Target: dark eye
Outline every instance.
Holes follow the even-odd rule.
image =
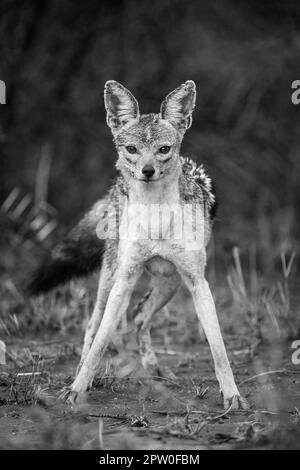
[[[131,145],[127,146],[126,147],[127,152],[131,154],[135,154],[137,152],[137,148],[135,146]]]
[[[169,153],[171,147],[169,146],[164,146],[160,147],[159,151],[161,154],[165,154]]]

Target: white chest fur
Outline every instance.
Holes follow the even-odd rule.
[[[132,191],[125,203],[122,214],[119,233],[120,237],[119,250],[119,259],[134,258],[134,264],[142,262],[152,274],[172,275],[175,270],[173,261],[184,252],[194,250],[202,250],[204,245],[203,237],[204,229],[202,207],[198,220],[198,226],[193,228],[191,213],[193,209],[181,201],[177,184],[167,187],[162,186],[158,182],[151,185],[142,183],[138,191]]]

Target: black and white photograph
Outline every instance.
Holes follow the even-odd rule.
[[[300,450],[300,5],[299,1],[175,0],[44,0],[0,0],[0,450],[92,450],[93,464],[133,468],[146,464],[200,465],[203,450]]]

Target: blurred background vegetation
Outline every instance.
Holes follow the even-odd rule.
[[[56,208],[59,227],[64,230],[71,226],[90,205],[108,189],[115,174],[116,154],[106,122],[103,101],[103,89],[106,79],[116,79],[131,89],[141,103],[142,112],[156,112],[165,95],[183,81],[191,78],[197,83],[198,94],[193,126],[186,136],[183,145],[183,154],[205,164],[215,180],[220,203],[215,229],[215,257],[220,265],[226,266],[234,246],[238,245],[243,253],[255,250],[258,269],[270,274],[278,264],[282,252],[299,251],[300,178],[300,108],[291,103],[291,82],[300,78],[300,3],[292,0],[270,2],[226,0],[200,1],[165,0],[155,1],[121,0],[78,2],[74,0],[28,1],[2,0],[0,6],[0,78],[7,83],[7,104],[0,107],[0,150],[1,154],[0,201],[4,200],[16,186],[26,194],[33,194],[36,201],[42,198]]]

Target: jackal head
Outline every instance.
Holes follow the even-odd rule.
[[[195,82],[187,81],[169,94],[162,103],[159,114],[140,114],[138,102],[130,91],[117,82],[112,80],[105,83],[104,98],[107,115],[107,122],[112,132],[119,157],[117,167],[126,179],[133,178],[142,182],[141,184],[147,184],[169,177],[178,171],[180,163],[179,155],[181,143],[186,130],[192,125],[192,113],[195,105],[196,93]]]

